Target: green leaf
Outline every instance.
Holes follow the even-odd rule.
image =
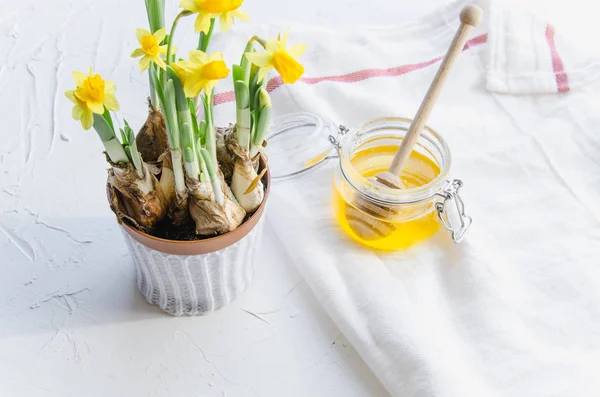
[[[258,76],[256,73],[251,75],[249,87],[250,91],[250,95],[251,99],[254,98],[255,95],[257,90],[258,90]],[[253,104],[250,105],[253,106]]]
[[[207,126],[207,122],[204,120],[202,120],[199,125],[199,136],[201,140],[201,148],[204,144],[204,142],[206,138]]]
[[[123,145],[127,145],[129,144],[127,138],[125,131],[121,128],[120,130],[122,142],[123,142]]]
[[[192,121],[193,130],[196,137],[196,139],[201,136],[200,135],[199,128],[196,114],[196,110],[194,102],[191,98],[188,98],[188,104]]]
[[[164,0],[145,0],[146,7],[150,28],[153,34],[154,33],[165,25],[164,19],[165,13],[165,4]]]
[[[184,92],[183,87],[179,78],[171,66],[167,66],[167,72],[169,80],[173,81],[174,90],[176,97],[177,111],[189,110],[189,106]]]
[[[211,21],[208,33],[201,32],[199,37],[198,50],[199,50],[203,52],[207,52],[207,50],[213,31],[215,23],[215,18],[212,18]]]
[[[192,127],[187,123],[183,123],[180,130],[181,136],[181,146],[183,149],[190,148],[190,149],[194,148],[194,139]]]
[[[102,115],[94,114],[94,122],[93,127],[97,132],[103,142],[111,141],[109,140],[116,138],[114,131],[111,127],[106,119]]]
[[[184,160],[186,163],[190,163],[197,160],[191,147],[185,147],[183,151],[183,156]]]
[[[134,131],[131,128],[126,120],[124,120],[124,128],[122,130],[126,137],[128,143],[127,146],[131,150],[128,152],[128,156],[133,163],[139,174],[141,177],[143,174],[143,161],[137,147],[137,143]]]
[[[258,74],[259,67],[257,65],[253,64],[251,64],[251,76],[257,76]]]
[[[167,66],[167,70],[169,81],[173,83],[174,92],[177,111],[177,116],[179,125],[180,139],[184,140],[185,134],[185,128],[189,128],[192,129],[193,120],[192,119],[188,101],[188,99],[185,95],[183,88],[179,79],[172,67]],[[187,127],[183,126],[187,125]]]
[[[214,177],[216,174],[216,169],[211,159],[211,155],[207,149],[201,148],[200,151],[201,154],[207,169],[209,176]]]
[[[243,81],[243,69],[238,65],[234,65],[236,64],[232,65],[232,77],[234,82],[241,80]]]
[[[162,107],[163,107],[165,100],[164,93],[164,89],[160,79],[159,72],[154,65],[151,65],[150,70],[150,76],[152,80],[155,90],[158,95],[161,106]]]
[[[260,112],[260,92],[261,92],[260,88],[255,92],[253,100],[253,109],[257,110],[257,112]]]
[[[201,99],[203,104],[205,119],[207,123],[210,121],[210,108],[209,97],[208,99],[206,95],[201,95]]]
[[[198,139],[197,144],[197,148],[196,152],[198,161],[200,165],[201,173],[201,174],[200,178],[201,182],[206,182],[209,177],[209,172],[201,152],[202,144],[200,139]]]
[[[242,69],[242,72],[243,78],[241,79],[249,84],[252,70],[252,63],[247,59],[245,54],[248,52],[255,52],[255,49],[253,47],[253,42],[249,42],[242,56],[240,63],[240,65]]]
[[[236,80],[234,84],[236,103],[236,107],[239,109],[247,109],[250,105],[250,93],[249,88],[247,83],[241,80]]]
[[[113,131],[114,131],[114,126],[110,112],[109,113],[108,109],[104,108],[104,112],[102,116],[103,116],[110,126]]]
[[[258,121],[258,117],[257,114],[258,110],[251,110],[251,136],[252,142],[254,142],[254,138],[256,135]]]
[[[169,144],[172,149],[179,149],[179,131],[178,116],[176,107],[176,103],[174,86],[173,81],[169,79],[166,84],[165,89],[165,99],[163,103],[163,110],[165,117],[168,122],[167,127],[169,138]]]

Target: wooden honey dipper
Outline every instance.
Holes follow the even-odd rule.
[[[375,176],[374,181],[393,189],[403,189],[404,187],[401,177],[402,172],[418,140],[430,114],[440,94],[452,68],[465,45],[471,30],[481,22],[483,11],[478,5],[466,5],[459,14],[461,23],[439,68],[396,154],[388,170]],[[378,218],[389,218],[395,211],[390,208],[386,208],[370,202],[362,197],[357,197],[356,202],[357,209],[347,205],[346,214],[350,226],[359,237],[368,240],[382,238],[392,233],[396,229],[393,223],[384,221]],[[363,213],[372,215],[366,218]]]

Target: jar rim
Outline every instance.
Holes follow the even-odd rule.
[[[440,167],[440,173],[430,182],[422,186],[401,190],[392,188],[379,184],[375,185],[356,170],[351,161],[352,156],[355,152],[355,148],[351,140],[356,137],[362,132],[375,132],[379,130],[397,130],[406,132],[412,123],[412,119],[400,117],[382,117],[370,121],[356,128],[351,129],[349,133],[343,139],[340,150],[340,167],[342,174],[346,180],[356,191],[374,201],[383,204],[392,205],[417,203],[432,198],[442,190],[451,167],[452,158],[447,142],[432,128],[425,126],[417,143],[427,141],[439,151],[440,160],[433,158]]]

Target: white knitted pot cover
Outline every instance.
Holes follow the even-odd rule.
[[[224,249],[209,254],[186,256],[167,254],[149,248],[140,243],[123,231],[126,242],[136,267],[138,288],[150,304],[156,305],[169,314],[176,316],[187,315],[204,315],[224,307],[239,297],[249,284],[254,274],[256,258],[264,221],[261,219],[251,232],[236,243]]]

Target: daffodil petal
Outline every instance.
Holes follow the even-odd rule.
[[[164,40],[164,39],[166,36],[166,28],[163,27],[154,33],[153,35],[159,44],[160,43]]]
[[[154,58],[153,59],[153,60],[158,66],[164,70],[166,70],[166,64],[164,60],[158,56]]]
[[[201,79],[196,75],[188,75],[185,82],[184,89],[185,95],[190,98],[195,97],[199,95],[202,88],[203,83]]]
[[[65,96],[72,102],[77,105],[78,103],[74,95],[74,91],[73,90],[69,90],[65,92]]]
[[[186,76],[187,78],[187,71],[179,64],[181,63],[172,63],[171,65],[179,79],[181,83],[181,84],[185,86]]]
[[[82,94],[79,89],[73,91],[73,95],[77,102],[84,102],[84,104],[86,100],[84,96],[80,95]]]
[[[204,86],[205,93],[209,96],[211,95],[212,91],[217,84],[219,82],[216,80],[212,80],[207,82],[206,83]]]
[[[113,81],[109,80],[106,80],[105,83],[105,95],[114,95],[116,91],[116,86]]]
[[[288,53],[284,51],[280,51],[275,54],[274,55],[272,60],[274,68],[278,71],[281,76],[284,83],[292,84],[300,78],[304,72],[304,67],[295,59]]]
[[[137,48],[139,49],[135,49],[131,54],[131,57],[134,58],[136,58],[144,55],[145,53],[141,48]]]
[[[210,26],[211,18],[209,14],[198,14],[194,27],[196,32],[199,32],[208,33]]]
[[[139,64],[139,68],[140,72],[142,72],[148,69],[150,65],[152,60],[149,56],[146,55],[140,59]]]
[[[77,86],[81,86],[87,77],[84,73],[76,71],[75,70],[72,74]]]
[[[253,52],[251,53],[249,52],[245,54],[245,55],[248,60],[249,61],[257,66],[262,67],[270,66],[271,64],[271,54],[270,54],[266,52]]]
[[[94,113],[99,114],[103,114],[105,109],[104,110],[104,106],[103,102],[98,102],[91,101],[87,102],[87,104],[88,108]]]
[[[276,39],[267,39],[265,47],[266,51],[271,53],[277,51],[278,47],[278,43]]]
[[[197,1],[193,0],[182,0],[180,3],[180,7],[184,9],[185,10],[193,12],[198,12],[199,10],[198,6]]]
[[[213,81],[217,81],[227,77],[230,71],[227,67],[224,61],[217,60],[219,61],[213,61],[203,66],[200,72],[202,75],[202,79]]]
[[[234,21],[234,18],[229,11],[225,13],[221,14],[219,21],[220,23],[220,27],[222,32],[228,32],[230,29]]]
[[[164,45],[159,47],[159,54],[162,54],[166,55],[168,51],[168,45]],[[176,47],[174,46],[172,46],[172,53],[176,53],[178,52]]]
[[[247,22],[250,21],[250,16],[245,12],[241,10],[236,10],[232,11],[232,13],[235,17],[241,21]]]
[[[207,62],[218,61],[222,61],[224,60],[224,56],[222,52],[215,52],[208,56]]]
[[[259,69],[258,74],[258,81],[261,82],[263,81],[268,74],[271,69],[271,67],[263,67]]]
[[[306,49],[307,49],[306,44],[298,44],[291,47],[287,50],[290,55],[295,58],[298,58],[305,53]]]
[[[72,110],[72,118],[76,120],[81,120],[84,110],[84,109],[79,106],[75,105]]]
[[[280,37],[279,44],[282,48],[285,48],[287,46],[287,42],[289,34],[289,26],[288,28],[284,34],[282,39]]]
[[[93,113],[92,111],[88,109],[84,109],[82,113],[81,120],[81,124],[84,129],[85,130],[89,130],[93,125],[94,120],[93,117]]]
[[[200,67],[193,63],[188,61],[182,61],[175,63],[171,64],[174,68],[176,71],[177,74],[179,69],[182,73],[192,73]]]
[[[202,65],[210,61],[210,57],[205,53],[199,50],[192,50],[194,51],[190,51],[189,56],[190,61],[193,63]]]
[[[119,104],[115,96],[113,95],[105,95],[104,99],[103,104],[106,108],[107,109],[111,111],[115,111],[119,110]]]
[[[143,37],[151,34],[150,32],[144,29],[140,28],[136,29],[136,36],[139,42],[140,40],[140,43]]]

